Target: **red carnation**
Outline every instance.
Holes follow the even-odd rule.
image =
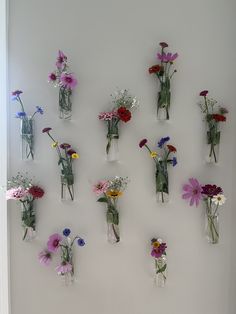
[[[175,147],[171,145],[167,145],[169,151],[175,153],[177,151]]]
[[[217,114],[213,114],[212,117],[216,122],[222,122],[226,121],[226,117],[223,115]]]
[[[43,133],[47,133],[51,130],[53,129],[49,127],[47,127],[43,129],[42,132]]]
[[[44,194],[44,190],[41,188],[37,186],[34,186],[30,187],[28,191],[33,197],[33,198],[37,199],[38,198],[42,198]]]
[[[142,139],[139,144],[140,149],[141,148],[147,143],[147,139]]]
[[[149,68],[149,72],[150,74],[157,73],[161,70],[161,66],[159,65],[155,65]]]
[[[199,95],[202,96],[206,97],[208,93],[208,91],[206,90],[202,90],[204,91],[201,91]]]
[[[131,112],[127,109],[124,107],[120,107],[117,112],[120,119],[121,120],[124,122],[128,122],[131,118]]]

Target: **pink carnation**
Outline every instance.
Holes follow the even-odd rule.
[[[99,181],[96,185],[93,186],[93,192],[96,193],[97,196],[102,195],[100,194],[106,193],[107,189],[108,191],[109,186],[109,182],[107,181],[101,180],[103,181]]]
[[[114,111],[110,112],[104,112],[100,113],[98,117],[100,119],[98,120],[103,120],[107,121],[108,120],[112,120],[113,117],[117,117],[118,115],[117,111]]]
[[[69,89],[73,90],[76,87],[77,83],[77,79],[75,78],[73,74],[63,73],[62,73],[60,77],[60,84],[64,87],[68,89]]]
[[[56,267],[56,270],[59,275],[63,275],[67,273],[72,271],[73,267],[70,263],[66,262],[62,262],[61,264]]]
[[[27,196],[28,195],[28,191],[21,187],[17,187],[19,188],[12,188],[8,190],[7,189],[6,195],[6,199],[9,200],[11,199],[16,200],[20,200]]]

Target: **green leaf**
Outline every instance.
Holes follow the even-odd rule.
[[[102,197],[97,200],[99,202],[103,202],[108,203],[108,201],[106,197]]]
[[[157,273],[161,273],[165,271],[167,267],[167,265],[166,263],[163,267],[158,269],[156,273],[159,274]]]

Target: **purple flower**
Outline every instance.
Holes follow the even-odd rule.
[[[57,79],[57,75],[53,72],[49,74],[48,77],[49,82],[55,82]]]
[[[56,65],[58,69],[62,69],[64,66],[67,60],[67,58],[65,54],[60,50],[59,49],[58,54]]]
[[[77,83],[77,79],[75,78],[73,74],[63,73],[62,74],[60,77],[60,82],[61,86],[66,87],[64,88],[69,89],[73,90],[76,87]]]
[[[63,235],[67,237],[70,235],[71,231],[69,228],[65,228],[63,231]]]
[[[17,96],[18,98],[20,94],[23,93],[21,90],[17,90],[13,92],[12,91],[12,96]]]
[[[166,247],[167,249],[166,243],[161,243],[159,247],[154,247],[151,252],[151,255],[155,258],[159,258],[164,254],[165,254]]]
[[[216,185],[212,185],[208,184],[202,187],[202,192],[200,193],[207,195],[208,197],[212,197],[219,194],[223,193],[223,191],[221,187],[217,187]]]
[[[46,250],[43,251],[38,254],[39,261],[42,265],[47,266],[50,264],[52,257],[50,252]]]
[[[165,42],[160,42],[159,44],[163,49],[169,46],[168,45],[166,42]]]
[[[169,135],[168,137],[165,137],[161,138],[159,142],[158,143],[158,147],[161,148],[162,148],[164,144],[170,140],[170,139]]]
[[[194,178],[190,178],[189,181],[190,184],[185,184],[183,187],[184,194],[182,196],[183,199],[190,199],[190,206],[191,206],[195,203],[197,208],[198,204],[199,206],[199,202],[202,198],[202,187],[198,180]]]
[[[67,273],[72,271],[73,267],[69,262],[63,261],[61,264],[56,267],[56,270],[59,275],[63,275]]]
[[[175,167],[177,164],[177,158],[175,157],[173,157],[172,162],[173,167]]]
[[[80,238],[77,240],[77,244],[80,246],[84,246],[85,244],[85,243],[84,239]]]
[[[49,127],[47,127],[43,129],[42,132],[43,133],[47,133],[51,130],[53,129]]]
[[[62,143],[61,145],[60,143],[60,148],[64,149],[68,149],[72,146],[70,144],[66,143]]]
[[[17,112],[15,117],[18,118],[22,118],[26,116],[26,113],[24,112]]]
[[[43,110],[40,106],[36,106],[36,110],[37,108],[36,112],[41,114],[41,115],[45,112]]]
[[[145,144],[146,146],[147,140],[148,139],[142,139],[139,143],[139,147],[142,148]]]
[[[47,247],[49,252],[57,252],[58,249],[60,245],[60,243],[62,240],[62,239],[61,235],[56,233],[57,234],[54,234],[50,236],[48,241],[47,243]]]
[[[158,53],[157,55],[158,59],[162,62],[172,62],[178,57],[178,53],[173,54],[171,53],[167,53],[163,52],[162,54]]]
[[[201,91],[199,95],[202,96],[206,97],[208,93],[208,91],[206,90],[202,90],[204,91]]]

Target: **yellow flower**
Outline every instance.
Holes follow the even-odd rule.
[[[54,142],[51,146],[53,147],[51,148],[56,148],[58,146],[58,142]]]
[[[79,154],[75,153],[74,153],[71,155],[72,159],[78,159],[80,157]]]
[[[157,155],[157,152],[153,151],[150,153],[151,158],[153,158],[157,157],[158,153]]]
[[[161,244],[157,241],[155,241],[152,245],[154,246],[152,247],[158,248],[160,245]]]
[[[115,197],[120,197],[122,194],[122,192],[118,190],[110,190],[106,193],[108,197],[117,198]]]

